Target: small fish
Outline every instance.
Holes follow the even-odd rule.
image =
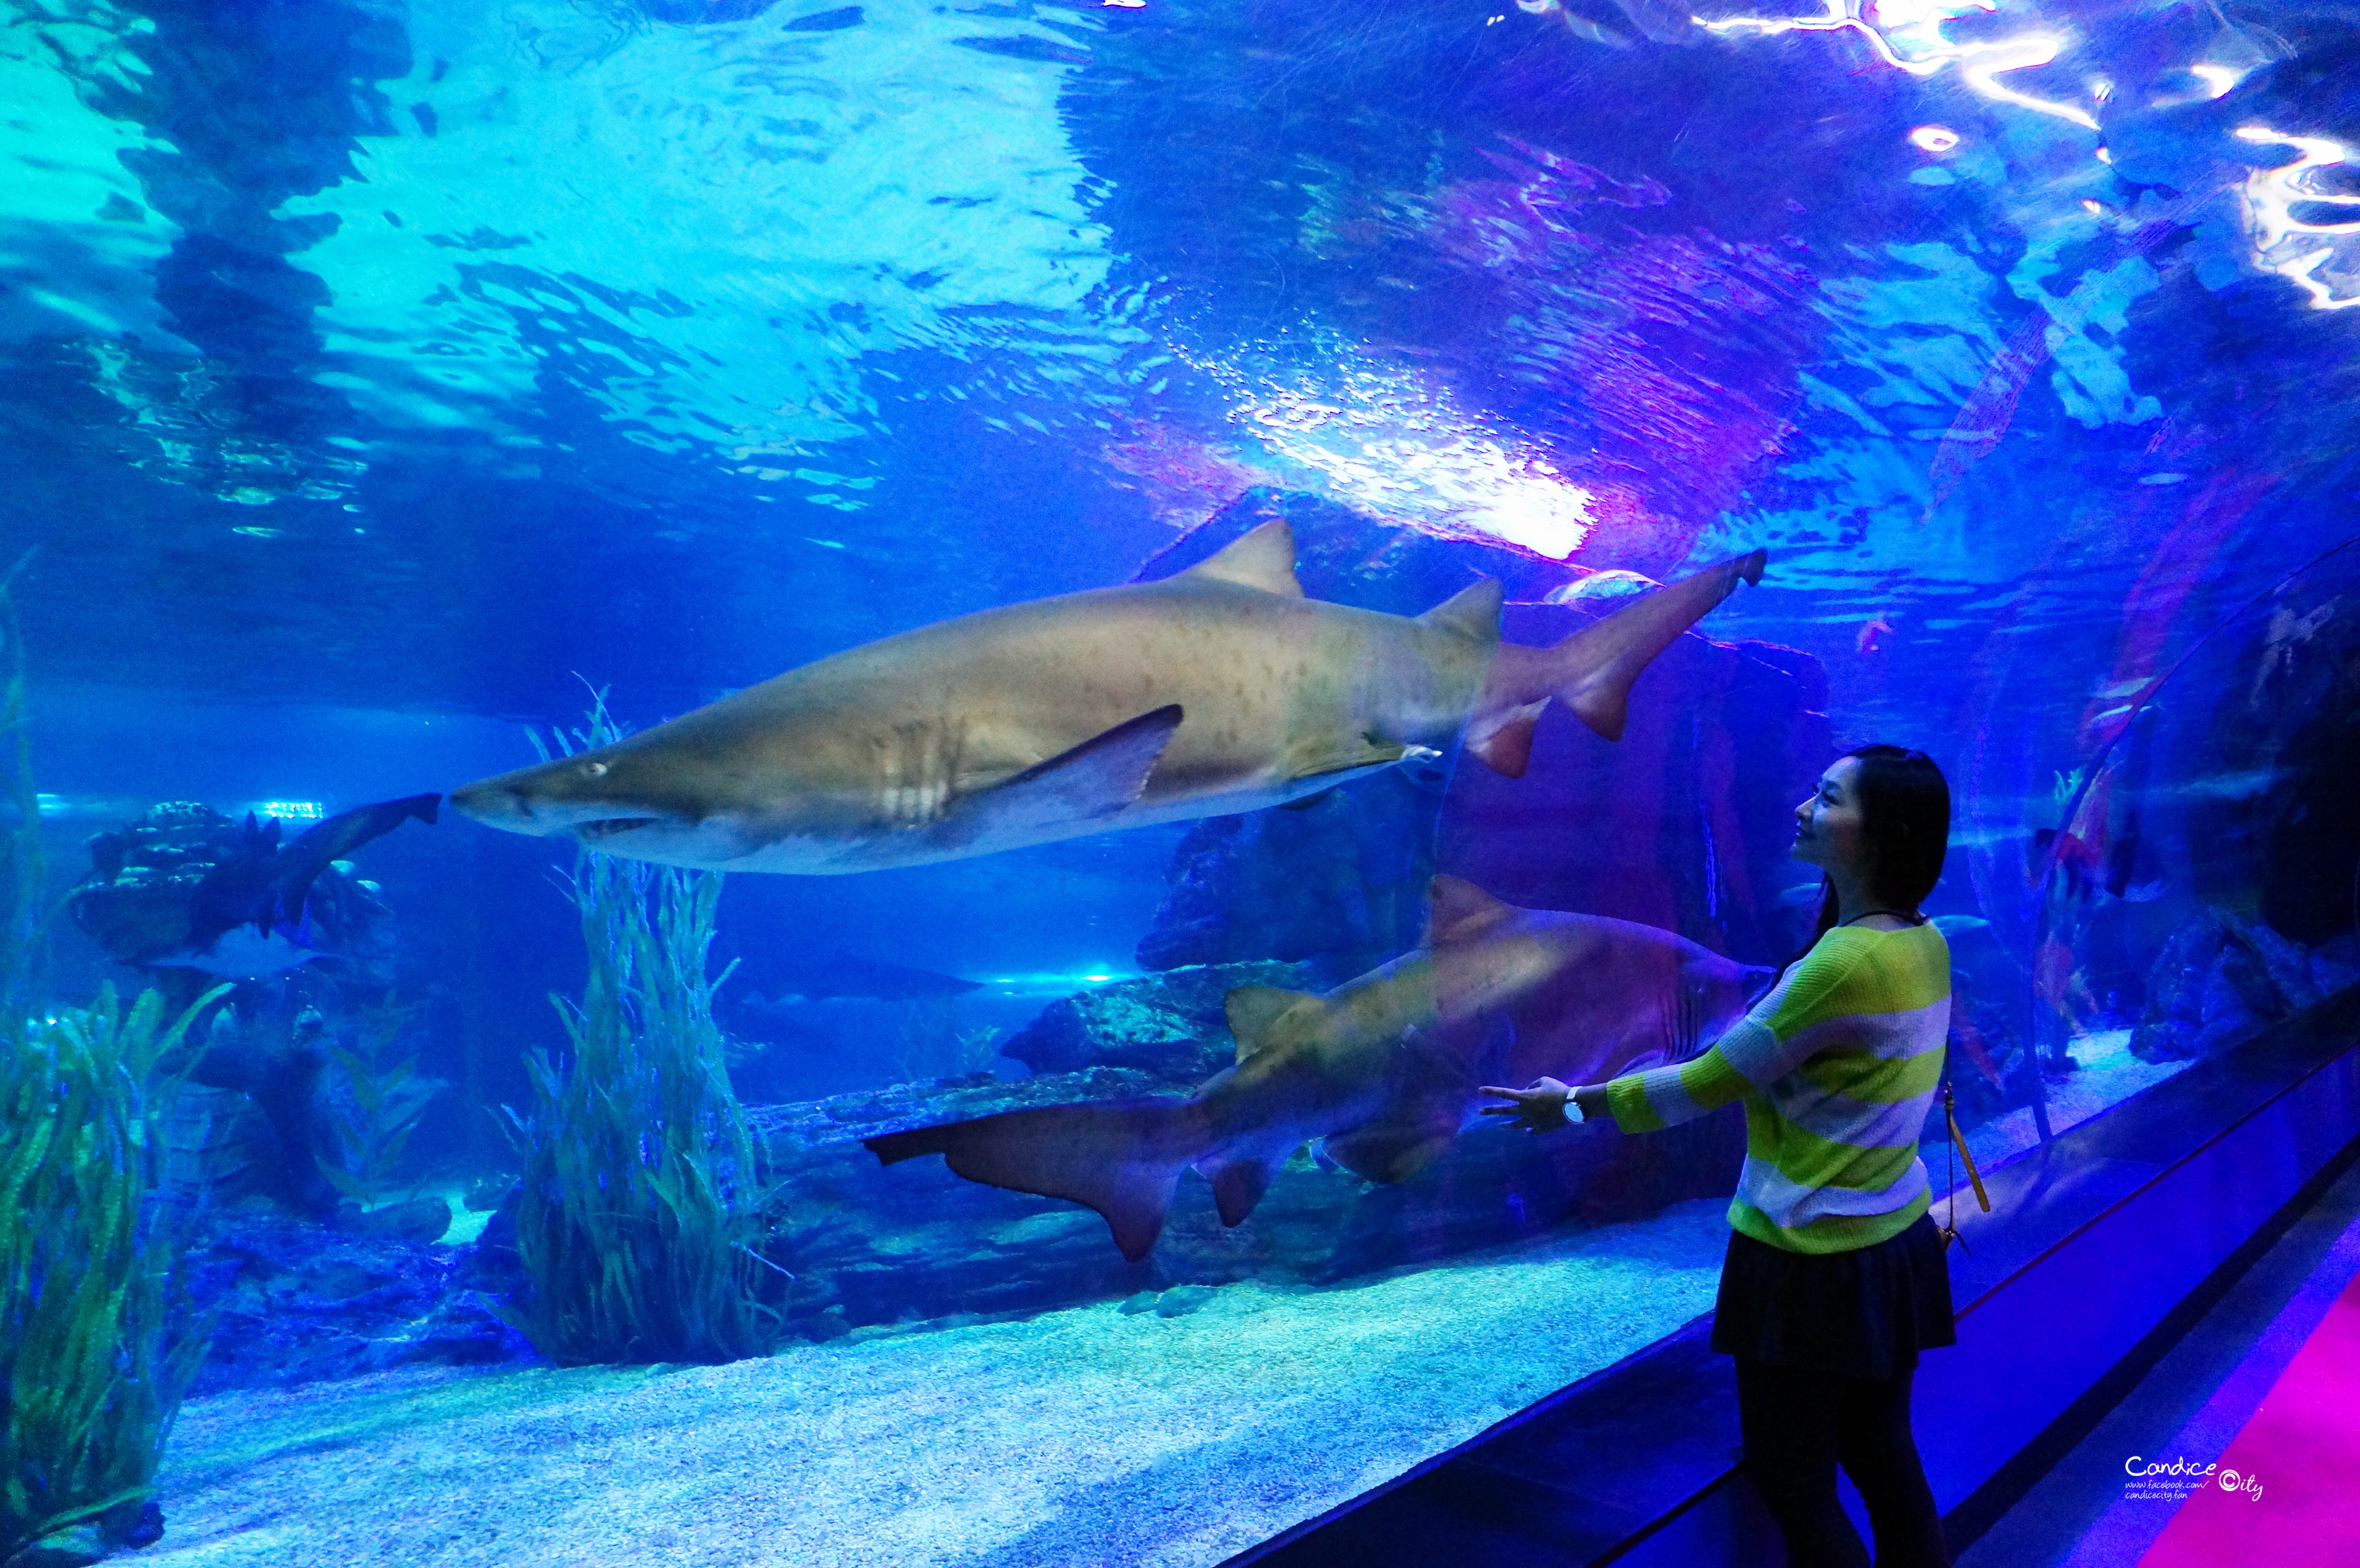
[[[1633,38],[1603,26],[1599,22],[1568,10],[1559,0],[1516,0],[1518,9],[1526,14],[1540,16],[1552,16],[1571,34],[1589,41],[1617,49],[1626,49],[1632,46]]]
[[[1551,590],[1544,598],[1544,603],[1563,604],[1593,603],[1636,596],[1652,592],[1661,586],[1659,583],[1635,572],[1614,569],[1595,572]]]

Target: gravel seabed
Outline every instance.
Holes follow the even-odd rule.
[[[1644,1222],[1567,1234],[1344,1288],[1288,1292],[1234,1283],[1189,1316],[1121,1315],[1110,1302],[1016,1321],[798,1345],[773,1357],[717,1367],[425,1370],[191,1402],[180,1417],[160,1482],[169,1533],[139,1558],[148,1564],[333,1568],[774,1564],[797,1568],[1213,1563],[1399,1473],[1563,1385],[1622,1357],[1710,1309],[1727,1233],[1724,1199],[1681,1203]]]

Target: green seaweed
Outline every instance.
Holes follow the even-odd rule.
[[[162,996],[147,991],[126,1012],[109,985],[88,1009],[50,1011],[44,1003],[45,909],[38,807],[27,759],[23,665],[7,580],[0,580],[0,637],[6,642],[7,673],[0,704],[0,786],[16,809],[14,824],[0,837],[0,1214],[8,1217],[0,1229],[0,1562],[38,1539],[95,1519],[118,1534],[151,1489],[164,1444],[210,1337],[209,1325],[191,1323],[186,1298],[184,1214],[163,1202],[166,1128],[181,1075],[158,1067],[218,989],[168,1024]]]
[[[770,1353],[784,1332],[778,1305],[789,1277],[770,1259],[776,1193],[761,1188],[753,1138],[727,1078],[725,1042],[711,1008],[719,978],[706,975],[722,877],[644,865],[584,851],[567,884],[581,918],[590,972],[579,1003],[554,997],[574,1048],[564,1062],[536,1051],[527,1057],[533,1094],[530,1116],[509,1113],[524,1163],[517,1214],[517,1247],[529,1287],[507,1304],[507,1316],[543,1355],[563,1365],[645,1361],[721,1362]],[[616,735],[600,702],[578,742],[596,746]]]
[[[168,1025],[162,996],[148,990],[125,1012],[109,985],[92,1007],[0,1027],[0,1206],[13,1220],[0,1234],[0,1560],[38,1537],[141,1499],[149,1489],[180,1400],[202,1357],[210,1333],[190,1320],[185,1287],[183,1216],[158,1198],[168,1152],[165,1129],[181,1079],[156,1069],[212,995]]]

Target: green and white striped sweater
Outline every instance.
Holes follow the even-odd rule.
[[[1832,1253],[1867,1247],[1898,1234],[1928,1208],[1931,1195],[1918,1141],[1941,1077],[1950,1010],[1950,962],[1945,940],[1931,923],[1893,931],[1854,927],[1832,929],[1718,1043],[1691,1062],[1619,1077],[1607,1085],[1608,1105],[1625,1133],[1653,1131],[1742,1100],[1747,1122],[1747,1158],[1729,1217],[1733,1228],[1766,1244],[1800,1253]]]

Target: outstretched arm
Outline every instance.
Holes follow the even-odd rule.
[[[1508,1104],[1483,1107],[1482,1116],[1516,1117],[1515,1125],[1530,1133],[1542,1133],[1568,1126],[1575,1117],[1568,1112],[1568,1103],[1580,1113],[1579,1119],[1595,1119],[1608,1113],[1606,1085],[1572,1087],[1555,1078],[1542,1077],[1524,1091],[1498,1086],[1481,1086],[1480,1093],[1506,1100]]]
[[[1623,1132],[1650,1132],[1699,1116],[1740,1099],[1749,1088],[1763,1089],[1788,1075],[1827,1043],[1827,1036],[1813,1025],[1822,1019],[1839,988],[1863,960],[1856,951],[1832,951],[1824,943],[1796,963],[1757,1003],[1709,1050],[1688,1062],[1619,1077],[1604,1087],[1605,1106]]]
[[[1859,961],[1854,954],[1839,957],[1821,950],[1797,962],[1746,1016],[1709,1050],[1688,1062],[1623,1075],[1605,1084],[1573,1087],[1546,1076],[1524,1090],[1485,1085],[1480,1092],[1508,1103],[1485,1107],[1483,1115],[1511,1116],[1528,1132],[1546,1132],[1569,1125],[1568,1102],[1578,1107],[1584,1121],[1610,1116],[1626,1134],[1652,1131],[1699,1116],[1739,1099],[1749,1086],[1765,1087],[1789,1073],[1819,1048],[1822,1040],[1806,1025]]]

